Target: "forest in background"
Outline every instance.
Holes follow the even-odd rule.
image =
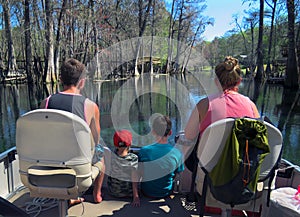
[[[249,10],[244,12],[244,16],[240,18],[234,15],[232,20],[235,24],[235,28],[230,30],[222,37],[216,38],[211,42],[203,41],[203,34],[206,27],[214,23],[214,18],[203,15],[207,5],[205,0],[174,0],[170,1],[156,0],[27,0],[20,1],[14,0],[1,0],[0,10],[1,16],[0,21],[1,25],[0,62],[1,77],[4,81],[16,76],[25,76],[27,84],[55,83],[58,79],[60,63],[66,58],[71,57],[77,58],[86,64],[93,60],[101,52],[117,43],[134,38],[151,37],[160,37],[167,38],[168,42],[165,48],[168,54],[160,57],[155,61],[152,56],[142,56],[143,41],[139,41],[134,45],[135,53],[135,58],[111,72],[122,77],[140,74],[146,72],[144,65],[149,64],[148,70],[153,73],[160,69],[165,73],[184,73],[189,60],[179,62],[180,56],[185,55],[189,58],[189,52],[183,52],[181,46],[185,44],[184,49],[197,50],[208,62],[212,67],[225,56],[229,54],[238,57],[246,69],[249,76],[259,80],[267,78],[274,73],[274,64],[285,62],[285,87],[298,88],[299,84],[299,65],[297,55],[297,49],[299,55],[300,33],[299,17],[300,5],[300,0],[240,0],[245,4],[249,4]],[[97,68],[90,75],[94,79],[104,79],[102,75],[108,75]],[[106,55],[107,59],[111,61],[116,57]],[[118,55],[119,59],[124,57]]]

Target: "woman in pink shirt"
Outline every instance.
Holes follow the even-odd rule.
[[[247,97],[243,95],[238,93],[238,87],[242,80],[241,75],[241,70],[239,66],[238,60],[230,56],[227,56],[224,61],[220,63],[216,66],[215,71],[216,76],[215,81],[218,86],[220,86],[221,92],[207,97],[199,101],[193,111],[185,128],[185,137],[190,140],[196,139],[200,131],[200,134],[212,123],[218,120],[223,119],[229,117],[247,117],[258,118],[259,114],[256,105]]]

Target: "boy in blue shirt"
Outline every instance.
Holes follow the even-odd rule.
[[[171,129],[172,125],[171,120],[166,116],[160,115],[153,119],[152,129],[152,133],[155,138],[156,142],[150,145],[142,147],[138,155],[140,164],[141,176],[142,176],[141,185],[141,190],[144,195],[149,197],[158,198],[163,198],[171,194],[173,190],[174,179],[176,175],[184,170],[183,157],[181,151],[168,142],[168,138],[172,133]]]

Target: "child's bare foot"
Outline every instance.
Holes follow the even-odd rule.
[[[99,191],[97,192],[94,191],[93,194],[95,204],[96,203],[101,203],[102,201],[102,197],[100,192]]]
[[[80,203],[84,201],[84,198],[80,198],[76,199],[70,199],[69,202],[69,206],[72,206]]]

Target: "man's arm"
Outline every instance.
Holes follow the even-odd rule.
[[[98,144],[100,141],[100,112],[98,107],[95,103],[90,100],[87,100],[86,103],[86,118],[92,133],[94,140],[95,144]]]

